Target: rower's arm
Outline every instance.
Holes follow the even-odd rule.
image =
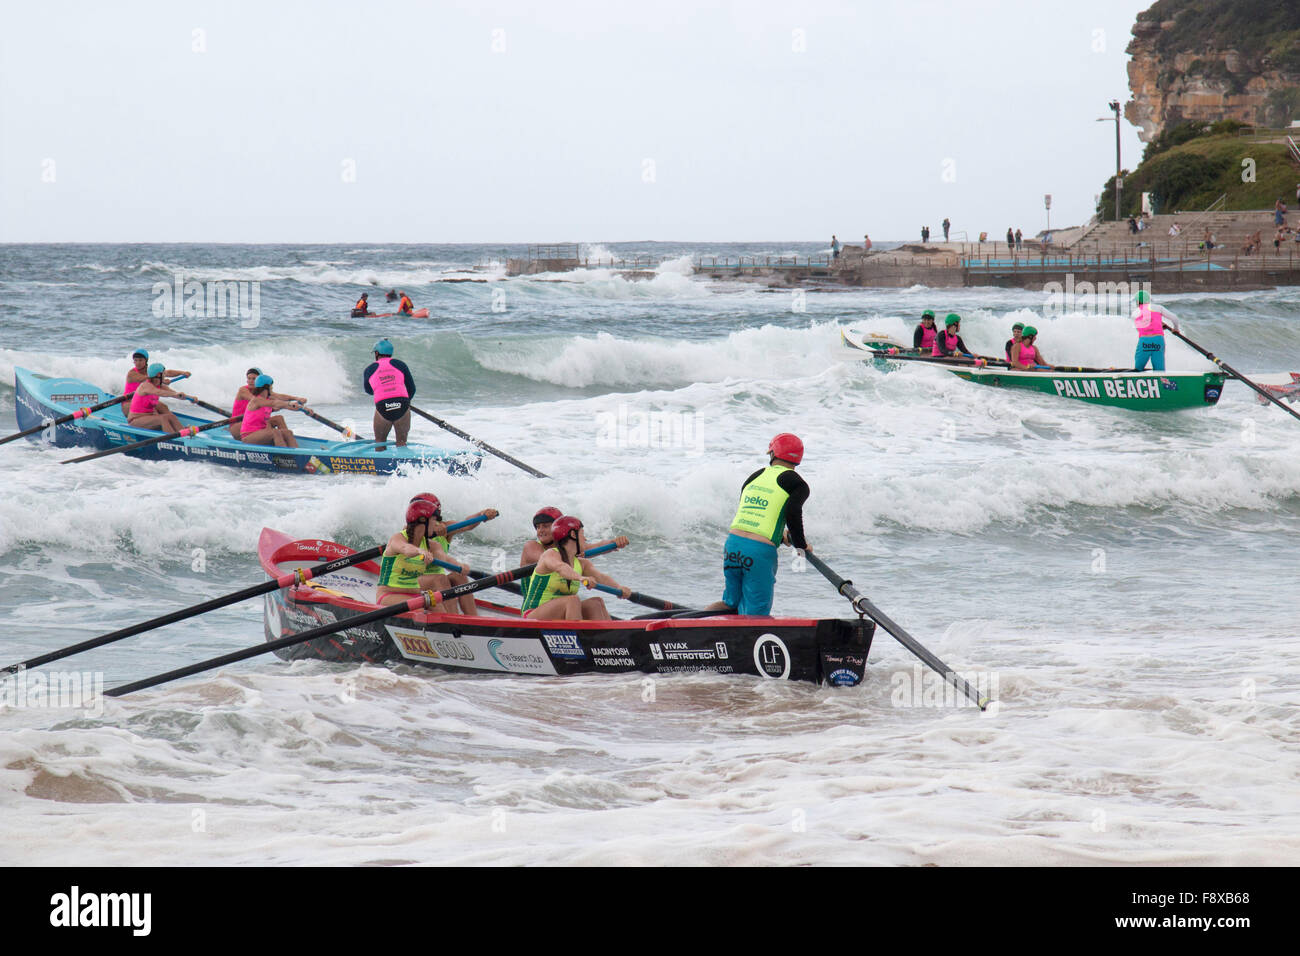
[[[599,583],[618,589],[625,597],[631,593],[630,589],[622,585],[608,575],[596,569],[593,563],[588,559],[582,557],[581,561],[585,577],[589,578]]]
[[[491,520],[498,516],[499,512],[495,509],[487,508],[473,515],[467,516],[463,521],[472,521],[474,523],[465,527],[450,531],[445,531],[444,535],[449,540],[456,535],[472,529],[482,522]]]
[[[795,471],[784,471],[778,478],[778,483],[789,495],[786,507],[786,521],[790,542],[795,547],[802,550],[807,549],[807,542],[804,535],[802,508],[810,493],[809,485]]]

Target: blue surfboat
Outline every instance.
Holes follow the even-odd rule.
[[[481,464],[482,452],[476,449],[456,450],[414,443],[398,448],[390,440],[381,451],[373,440],[330,440],[297,436],[299,449],[249,444],[235,439],[223,428],[149,445],[122,454],[154,460],[193,460],[262,471],[314,474],[390,474],[403,467],[439,469],[454,475],[475,472]],[[81,380],[48,376],[21,368],[15,368],[16,418],[21,431],[113,398],[113,394]],[[38,432],[29,437],[59,447],[113,448],[159,435],[157,431],[128,426],[121,404],[79,418]],[[184,427],[199,426],[212,421],[180,413],[185,401],[170,400],[169,404]]]

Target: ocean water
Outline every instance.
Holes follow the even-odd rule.
[[[554,477],[541,481],[490,457],[478,476],[288,477],[116,457],[64,468],[65,453],[23,440],[0,447],[0,665],[257,583],[256,542],[261,527],[368,547],[392,533],[411,494],[433,489],[451,517],[494,506],[502,515],[456,544],[479,568],[518,555],[539,505],[579,514],[596,537],[627,533],[633,546],[597,563],[637,590],[697,606],[721,596],[720,546],[741,479],[761,464],[772,433],[793,430],[804,439],[808,539],[821,556],[944,661],[993,691],[995,713],[958,705],[895,640],[879,631],[863,686],[840,690],[722,676],[510,678],[282,662],[271,655],[88,708],[0,707],[0,863],[813,863],[1284,864],[1300,854],[1300,654],[1294,554],[1300,526],[1300,423],[1230,382],[1218,407],[1157,416],[975,386],[932,367],[885,372],[840,356],[839,326],[906,337],[923,307],[960,311],[969,345],[996,354],[1015,320],[1034,320],[1046,358],[1060,364],[1125,365],[1135,342],[1128,320],[1073,302],[1046,317],[1044,295],[1017,290],[782,290],[692,277],[692,255],[820,255],[822,244],[605,244],[589,254],[665,258],[653,277],[634,281],[602,270],[506,279],[499,261],[523,249],[480,246],[0,246],[0,420],[13,432],[15,366],[119,387],[135,346],[194,375],[185,389],[224,405],[254,364],[332,419],[364,427],[371,416],[358,380],[375,338],[390,337],[417,377],[417,404]],[[1163,297],[1197,340],[1247,374],[1300,371],[1300,290]],[[260,601],[251,601],[49,665],[114,685],[262,641]],[[189,280],[257,282],[258,316],[174,316],[167,289]],[[849,617],[847,602],[783,549],[776,612]],[[346,318],[358,294],[406,289],[430,320]],[[1170,369],[1209,369],[1206,359],[1173,341]],[[461,448],[456,438],[417,421],[413,438]]]

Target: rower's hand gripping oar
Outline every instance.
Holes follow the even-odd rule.
[[[1283,403],[1276,397],[1221,360],[1214,354],[1190,339],[1172,326],[1166,326],[1165,330],[1173,334],[1235,378],[1241,381],[1260,395],[1294,417],[1300,420],[1300,414]]]
[[[48,419],[28,429],[0,438],[0,445],[33,434],[51,426],[55,426],[90,416],[92,413],[120,403],[123,398],[115,397],[108,400],[89,407],[83,407],[71,413],[52,419]]]
[[[681,605],[638,592],[632,591],[626,601],[661,610],[692,610]],[[585,551],[584,557],[595,557],[613,550],[619,547],[614,541]],[[622,597],[622,592],[616,588],[590,580],[590,588]],[[435,559],[434,563],[446,569],[459,572],[461,566]],[[522,595],[522,589],[516,584],[505,584],[502,588],[517,595]],[[470,569],[468,576],[477,579],[488,578],[490,574]]]
[[[539,478],[545,478],[549,476],[525,464],[509,455],[455,427],[443,420],[412,405],[410,410],[448,431],[469,442],[477,447],[494,455]]]
[[[513,580],[532,572],[537,565],[531,564],[484,579],[436,592],[427,591],[418,596],[353,617],[244,649],[108,690],[104,696],[117,697],[186,676],[333,634],[337,632],[408,612],[419,611],[486,588]]]
[[[124,628],[5,667],[0,674],[6,674],[32,668],[193,617],[286,587],[300,585],[333,572],[380,557],[385,546],[379,546],[307,568],[299,568],[268,581]],[[450,531],[459,530],[473,522],[460,522],[446,527]]]
[[[857,613],[869,617],[886,630],[916,656],[964,694],[982,710],[986,709],[990,702],[988,698],[981,695],[963,678],[925,648],[852,586],[852,582],[841,578],[820,559],[810,551],[804,551],[804,557],[834,585],[839,593],[848,599]]]
[[[114,454],[129,451],[161,442],[184,437],[191,437],[201,432],[231,424],[242,419],[240,415],[205,424],[201,426],[183,428],[178,432],[162,434],[156,437],[145,439],[125,445],[102,450],[72,459],[64,460],[60,464],[77,463],[87,461]]]

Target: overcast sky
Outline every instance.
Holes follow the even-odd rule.
[[[0,241],[457,242],[817,240],[906,239],[949,216],[955,230],[1034,233],[1045,227],[1044,194],[1052,193],[1052,227],[1083,222],[1114,165],[1114,124],[1097,123],[1111,98],[1128,99],[1125,49],[1131,24],[1149,0],[1028,0],[762,3],[655,0],[647,3],[325,2],[65,2],[5,3],[0,14]],[[1132,169],[1142,150],[1134,126],[1122,122],[1123,162]]]

